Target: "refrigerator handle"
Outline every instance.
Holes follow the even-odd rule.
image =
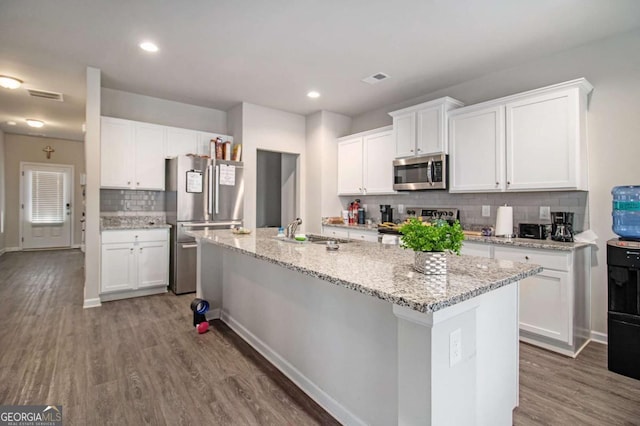
[[[207,193],[207,213],[209,216],[212,212],[212,199],[211,192],[213,188],[212,181],[213,179],[212,166],[210,163],[207,167],[208,188]],[[216,192],[216,197],[217,195],[217,190]]]
[[[215,214],[218,215],[219,213],[219,186],[220,174],[219,165],[216,165],[215,170],[216,170],[215,183]]]

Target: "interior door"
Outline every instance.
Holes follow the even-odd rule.
[[[72,197],[73,167],[64,165],[29,163],[21,163],[21,188],[22,200],[21,204],[22,216],[22,249],[33,249],[67,247],[71,247],[72,215]]]

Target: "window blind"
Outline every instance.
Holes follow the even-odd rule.
[[[31,183],[31,222],[38,224],[63,223],[65,221],[64,188],[64,172],[40,171],[31,171],[32,176]]]

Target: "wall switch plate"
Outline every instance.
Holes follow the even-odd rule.
[[[539,218],[542,220],[550,220],[550,207],[548,206],[540,206],[539,211]]]
[[[398,207],[398,213],[400,214],[404,214],[404,206],[403,204],[399,204]]]
[[[482,217],[490,217],[490,206],[488,205],[483,205],[482,208]]]
[[[461,333],[461,329],[457,329],[450,334],[450,367],[452,367],[460,362],[462,358],[462,346]]]

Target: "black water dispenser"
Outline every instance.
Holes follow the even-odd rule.
[[[619,374],[640,380],[640,242],[621,239],[612,239],[607,242],[608,286],[608,369]]]

